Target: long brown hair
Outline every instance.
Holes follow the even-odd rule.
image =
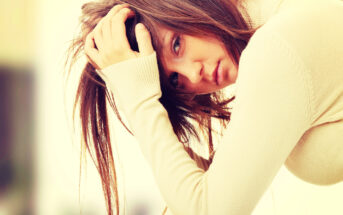
[[[151,33],[153,45],[157,53],[161,82],[162,96],[160,101],[167,111],[175,133],[192,159],[196,161],[200,168],[207,170],[211,164],[214,153],[214,149],[212,141],[212,128],[211,119],[218,119],[224,128],[228,124],[231,114],[228,104],[234,100],[234,96],[228,99],[221,91],[203,95],[191,95],[173,88],[168,82],[160,62],[161,45],[159,41],[156,26],[162,26],[178,33],[196,36],[201,35],[215,37],[224,43],[234,62],[238,66],[239,59],[242,52],[255,30],[252,26],[246,13],[243,18],[244,7],[238,8],[238,2],[231,0],[210,0],[206,1],[192,0],[158,0],[154,1],[142,0],[104,0],[97,2],[90,2],[83,5],[80,20],[81,30],[76,38],[72,42],[68,50],[66,65],[69,63],[68,77],[70,74],[71,68],[83,53],[86,36],[94,29],[96,25],[109,11],[116,4],[128,3],[131,9],[135,11],[135,16],[126,21],[127,36],[132,49],[137,51],[138,47],[136,42],[134,28],[135,24],[139,22],[143,23]],[[81,122],[82,144],[89,152],[99,172],[106,202],[108,214],[113,215],[113,195],[115,200],[116,214],[119,215],[119,203],[116,172],[110,139],[106,106],[106,100],[110,104],[116,115],[125,128],[132,134],[122,121],[116,106],[115,99],[89,61],[82,71],[77,91],[73,112],[73,119],[75,119],[76,107],[79,103],[79,115]],[[208,159],[198,156],[189,145],[191,135],[199,139],[199,134],[193,122],[198,124],[201,132],[208,138],[209,155]]]

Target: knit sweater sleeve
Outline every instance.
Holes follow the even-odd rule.
[[[187,153],[173,131],[167,112],[158,100],[162,94],[159,85],[158,70],[155,53],[146,57],[119,63],[106,68],[102,71],[107,85],[119,99],[122,107],[136,138],[139,142],[142,153],[151,166],[156,182],[167,205],[174,215],[246,215],[251,214],[257,203],[292,150],[306,130],[310,127],[312,115],[309,80],[306,75],[307,69],[296,52],[289,44],[276,34],[261,28],[256,32],[243,52],[239,64],[236,93],[236,99],[230,122],[221,141],[218,145],[212,164],[207,171],[200,169]]]

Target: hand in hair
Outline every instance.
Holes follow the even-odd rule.
[[[127,4],[115,5],[104,18],[103,17],[94,29],[86,38],[84,49],[87,57],[91,64],[97,69],[103,69],[111,65],[127,60],[144,56],[148,56],[154,52],[153,46],[152,46],[150,33],[142,23],[138,23],[135,27],[136,36],[139,52],[131,50],[130,45],[126,36],[125,21],[130,17],[135,15],[133,11],[129,9]]]

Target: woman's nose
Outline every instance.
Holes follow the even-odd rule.
[[[202,80],[203,72],[203,67],[201,63],[199,62],[195,62],[191,64],[185,64],[180,67],[180,74],[186,77],[191,83],[195,84],[201,81]]]

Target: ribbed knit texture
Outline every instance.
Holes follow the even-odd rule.
[[[101,75],[103,79],[114,94],[115,98],[119,101],[123,111],[127,114],[129,114],[141,104],[145,100],[150,99],[154,97],[156,99],[160,98],[162,93],[160,88],[160,84],[159,75],[156,56],[156,52],[153,52],[151,55],[133,59],[127,60],[107,67],[103,69]],[[121,102],[128,100],[129,97],[130,104],[126,105],[126,102]]]

